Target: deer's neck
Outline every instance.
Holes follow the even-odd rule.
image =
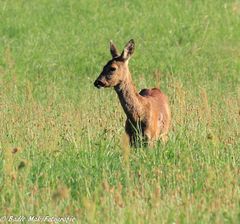
[[[127,75],[126,73],[126,80],[122,81],[119,85],[115,86],[115,91],[116,91],[119,98],[120,102],[127,117],[129,119],[133,122],[137,122],[142,120],[144,116],[144,108],[143,103],[141,97],[138,92],[132,81],[131,76],[129,71]]]

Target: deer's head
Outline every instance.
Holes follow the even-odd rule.
[[[127,78],[128,70],[128,62],[130,58],[134,51],[135,46],[134,41],[132,38],[126,45],[124,49],[121,54],[119,54],[117,49],[115,45],[114,45],[112,41],[110,41],[110,52],[112,56],[112,59],[108,61],[106,65],[104,66],[102,71],[101,73],[94,83],[95,87],[99,88],[104,87],[114,87],[118,85]]]

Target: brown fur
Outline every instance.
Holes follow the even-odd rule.
[[[171,115],[167,97],[158,88],[148,89],[143,89],[138,93],[132,81],[128,66],[128,61],[134,50],[135,46],[133,40],[130,40],[124,49],[121,55],[119,55],[115,46],[111,41],[110,44],[110,51],[113,57],[104,67],[102,72],[97,79],[94,84],[97,88],[104,87],[114,87],[127,118],[125,126],[125,129],[130,141],[130,145],[138,145],[139,136],[146,140],[150,146],[158,139],[162,138],[163,142],[167,140],[167,135],[170,125]]]

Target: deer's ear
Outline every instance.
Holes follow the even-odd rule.
[[[122,59],[127,60],[131,57],[134,52],[135,46],[134,40],[132,38],[126,45],[121,55]]]
[[[110,44],[110,52],[113,58],[120,56],[119,55],[118,51],[116,47],[112,41],[111,39]]]

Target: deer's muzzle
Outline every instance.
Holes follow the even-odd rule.
[[[100,88],[105,87],[105,83],[101,82],[103,81],[97,80],[94,82],[94,86],[100,89]]]

